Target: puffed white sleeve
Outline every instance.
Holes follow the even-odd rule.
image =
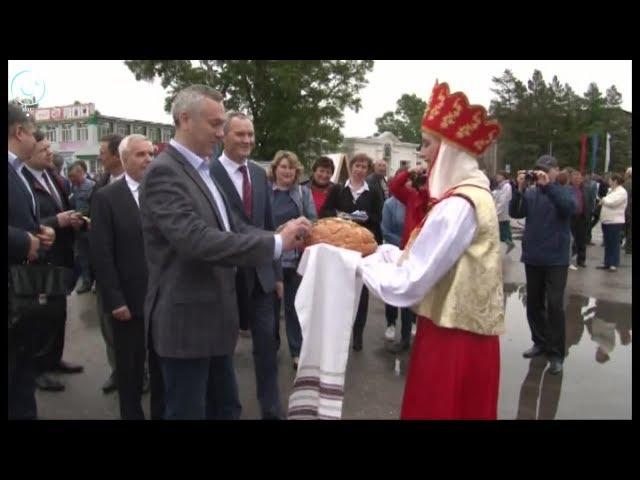
[[[408,307],[418,304],[433,287],[455,264],[472,242],[477,226],[475,211],[468,200],[453,196],[436,205],[430,213],[414,243],[410,248],[408,257],[398,266],[401,251],[397,247],[381,246],[377,252],[363,260],[360,267],[365,285],[376,295],[388,304],[400,307]]]

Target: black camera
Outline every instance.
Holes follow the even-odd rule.
[[[415,172],[411,172],[410,177],[411,183],[413,188],[417,190],[418,190],[426,184],[427,180],[427,176],[426,172],[421,172],[419,173]]]
[[[525,176],[525,181],[532,183],[536,182],[538,177],[536,172],[532,170],[528,170],[524,172]]]

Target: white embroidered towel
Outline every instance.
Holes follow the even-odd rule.
[[[351,333],[357,310],[363,280],[357,273],[357,268],[362,259],[360,253],[324,244],[317,244],[306,249],[301,259],[298,271],[303,277],[296,296],[295,305],[301,327],[303,340],[298,369],[292,393],[289,398],[288,419],[340,419],[344,394],[344,383]]]

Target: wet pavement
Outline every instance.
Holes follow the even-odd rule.
[[[632,419],[632,319],[631,314],[632,256],[621,254],[621,268],[615,273],[595,269],[602,261],[601,233],[598,225],[593,230],[596,246],[589,246],[587,253],[587,268],[569,272],[565,298],[567,355],[562,375],[548,374],[546,360],[539,358],[528,360],[521,355],[531,344],[524,304],[526,297],[524,268],[520,261],[520,243],[503,261],[507,333],[501,337],[501,377],[498,415],[499,419]],[[85,365],[84,373],[72,375],[54,375],[66,383],[67,389],[61,393],[37,392],[39,416],[44,419],[118,419],[117,393],[103,394],[101,388],[109,373],[104,346],[95,309],[95,294],[87,293],[79,296],[74,293],[68,298],[68,318],[64,359]],[[384,331],[386,327],[383,303],[371,296],[363,351],[350,353],[345,382],[343,419],[398,419],[409,353],[400,354],[400,373],[395,372],[396,356],[385,350]],[[259,408],[255,394],[255,380],[250,338],[240,337],[236,351],[235,362],[244,419],[259,419]],[[279,382],[282,400],[285,408],[295,375],[290,362],[283,321],[281,327],[282,346],[279,353]],[[148,394],[143,397],[144,412],[149,416]]]

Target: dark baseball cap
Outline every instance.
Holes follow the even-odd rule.
[[[553,156],[549,155],[542,155],[536,162],[536,168],[545,172],[548,173],[551,168],[558,168],[558,161]]]

